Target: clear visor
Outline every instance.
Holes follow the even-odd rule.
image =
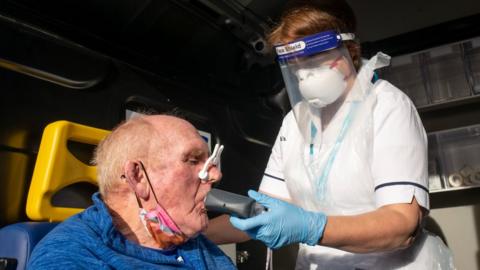
[[[339,62],[339,61],[343,55],[342,52],[337,49],[333,49],[328,51],[319,53],[318,54],[302,57],[293,57],[287,60],[283,64],[283,66],[286,66],[291,69],[291,71],[297,75],[296,72],[301,69],[313,69],[324,66],[331,67],[335,67]]]
[[[300,131],[304,139],[305,144],[319,144],[323,130],[322,119],[333,119],[341,110],[344,104],[362,100],[372,87],[371,82],[373,71],[379,63],[384,63],[383,59],[377,64],[377,60],[373,61],[367,69],[363,68],[358,75],[348,50],[344,45],[344,41],[354,39],[354,34],[340,34],[334,31],[326,31],[284,44],[275,47],[280,67],[293,112]]]
[[[322,131],[322,112],[324,117],[332,118],[334,115],[326,116],[326,113],[333,114],[337,111],[326,108],[338,107],[345,102],[351,99],[350,93],[355,81],[357,74],[349,53],[347,49],[342,44],[339,47],[322,52],[307,56],[292,57],[279,63],[289,98],[297,123],[306,143],[313,143],[319,140],[320,135],[317,131]]]

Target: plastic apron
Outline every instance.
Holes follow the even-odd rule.
[[[306,169],[304,160],[309,151],[308,146],[303,140],[297,140],[298,145],[292,146],[298,151],[285,156],[284,165],[284,175],[287,188],[294,204],[311,211],[321,211],[328,215],[354,215],[375,210],[374,182],[371,172],[371,165],[373,145],[373,112],[376,102],[376,98],[371,81],[374,70],[388,64],[389,57],[380,52],[364,65],[357,76],[357,80],[365,86],[368,91],[360,100],[356,98],[346,102],[340,107],[324,132],[320,152],[321,159],[317,163],[327,173],[323,193],[320,199],[314,182],[305,180],[310,178]],[[391,252],[356,254],[321,246],[310,246],[301,244],[298,256],[296,269],[453,269],[452,255],[439,238],[427,232],[423,232],[417,238],[414,244],[409,248]],[[299,110],[303,108],[293,108]],[[301,137],[301,133],[296,136]]]

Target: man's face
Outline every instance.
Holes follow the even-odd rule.
[[[209,154],[207,145],[194,128],[191,127],[187,129],[182,129],[174,134],[167,151],[162,158],[157,160],[151,167],[153,172],[151,177],[153,186],[157,195],[159,201],[184,234],[190,237],[206,229],[208,222],[208,217],[206,213],[204,202],[207,195],[211,188],[211,183],[202,183],[199,178],[198,174],[207,159]],[[221,177],[221,173],[216,167],[212,167],[208,170],[209,178],[213,178],[218,181]]]

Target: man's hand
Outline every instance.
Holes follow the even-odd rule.
[[[304,210],[296,206],[251,190],[247,194],[269,210],[255,217],[244,219],[240,219],[236,217],[231,217],[230,221],[234,227],[246,232],[251,238],[259,240],[272,249],[276,249],[292,243],[305,243],[309,245],[316,245],[322,236],[328,218],[322,213],[316,213]]]

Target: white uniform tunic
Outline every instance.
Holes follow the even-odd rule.
[[[384,205],[402,203],[410,203],[414,197],[423,208],[429,209],[427,158],[427,139],[423,125],[413,104],[405,94],[386,81],[380,80],[374,84],[372,92],[376,95],[376,104],[373,108],[372,133],[372,148],[369,160],[362,160],[353,154],[356,142],[354,137],[349,139],[350,143],[343,144],[332,166],[326,185],[328,199],[323,204],[308,199],[315,188],[311,186],[302,160],[297,154],[299,145],[303,145],[301,135],[292,112],[285,117],[273,149],[259,189],[260,191],[291,202],[307,210],[314,211],[321,211],[328,215],[354,215],[372,211]],[[296,269],[439,269],[440,261],[428,246],[438,249],[445,248],[438,238],[426,233],[419,237],[413,246],[407,249],[385,253],[356,254],[321,246],[309,246],[301,244]],[[333,131],[345,117],[335,117],[323,132],[321,149],[335,143],[338,132]],[[339,109],[337,114],[341,116],[346,114],[349,107],[347,103]]]

